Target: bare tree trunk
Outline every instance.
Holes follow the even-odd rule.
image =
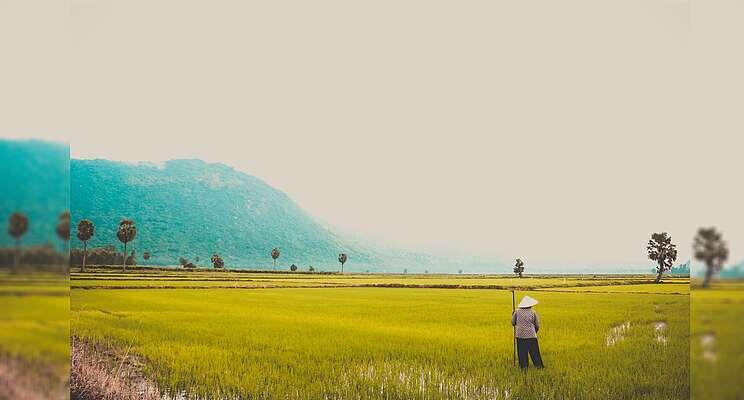
[[[87,241],[84,241],[84,248],[83,252],[82,263],[81,272],[84,272],[85,270],[87,254]]]
[[[661,263],[657,269],[657,276],[655,280],[655,283],[660,283],[661,281],[663,270],[663,265],[662,267]]]
[[[710,266],[706,265],[706,270],[703,285],[701,286],[706,287],[708,287],[713,274],[713,270],[712,266]]]
[[[69,241],[65,241],[64,244],[64,249],[65,261],[63,262],[62,271],[64,274],[66,270],[69,274],[71,264],[69,248],[68,243],[69,245]],[[66,269],[64,264],[66,264]]]
[[[124,242],[123,262],[123,271],[126,271],[127,250],[127,242]]]
[[[341,272],[343,275],[343,269],[344,265],[345,264],[341,263]]]
[[[522,272],[519,272],[519,278],[522,278],[523,277]]]
[[[19,238],[17,239],[16,240],[16,249],[13,266],[12,273],[15,274],[18,272],[18,267],[19,267],[21,251],[20,238]]]

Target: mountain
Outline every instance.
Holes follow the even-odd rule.
[[[21,239],[23,245],[34,245],[50,243],[61,249],[63,244],[56,234],[55,228],[58,222],[59,214],[69,209],[69,146],[65,144],[32,140],[0,140],[0,171],[5,189],[0,197],[0,219],[3,225],[3,231],[0,235],[0,247],[4,247],[14,245],[14,239],[8,235],[6,229],[9,216],[15,212],[20,212],[28,216],[29,226],[27,231]]]
[[[456,272],[465,261],[448,259],[415,252],[371,246],[335,233],[318,222],[285,194],[259,179],[222,164],[191,159],[169,161],[162,164],[116,162],[105,160],[72,160],[70,166],[71,208],[73,224],[84,218],[92,220],[97,230],[88,246],[120,245],[116,237],[118,222],[124,217],[133,219],[138,229],[137,237],[128,247],[136,250],[140,265],[142,252],[149,251],[152,257],[146,264],[163,265],[176,265],[181,256],[202,266],[208,266],[211,254],[219,253],[228,267],[272,268],[271,249],[278,246],[282,252],[278,262],[282,269],[293,263],[304,269],[309,265],[327,270],[338,270],[337,256],[342,251],[350,256],[345,271],[402,271],[406,267],[412,272],[425,270]],[[72,247],[81,247],[81,243],[73,236]]]
[[[350,248],[331,232],[316,222],[284,194],[256,178],[221,164],[211,164],[198,160],[173,160],[160,165],[144,163],[132,164],[102,160],[71,160],[72,221],[88,218],[96,225],[96,234],[89,244],[95,246],[110,244],[120,245],[115,235],[118,222],[124,217],[134,219],[139,232],[132,246],[139,253],[147,250],[152,254],[149,264],[176,265],[180,256],[206,265],[213,252],[220,254],[228,266],[258,267],[273,264],[269,253],[273,247],[279,247],[282,253],[279,260],[282,265],[292,264],[334,263],[340,251],[353,252],[356,261],[367,264],[377,261],[373,254],[358,248]]]

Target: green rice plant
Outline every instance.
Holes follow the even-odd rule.
[[[66,276],[55,274],[20,274],[16,275],[4,275],[0,277],[0,337],[0,355],[21,358],[26,361],[54,365],[60,368],[68,368],[69,360],[69,323],[70,311],[69,282]]]
[[[99,272],[73,273],[71,277],[72,288],[146,288],[165,288],[182,287],[187,288],[228,287],[324,287],[339,286],[435,288],[490,288],[494,289],[531,288],[578,288],[600,286],[635,285],[642,292],[652,292],[661,293],[672,292],[685,293],[690,279],[669,279],[667,283],[654,289],[649,285],[642,288],[636,285],[653,283],[653,276],[626,277],[612,277],[572,276],[556,277],[530,276],[520,279],[512,277],[485,275],[464,276],[460,275],[369,275],[365,274],[335,275],[256,273],[185,271],[133,272],[123,273]],[[674,286],[673,290],[666,286]]]
[[[741,379],[741,372],[744,368],[744,342],[742,338],[744,331],[741,319],[744,314],[744,281],[719,281],[704,289],[694,286],[691,296],[691,362],[692,398],[702,400],[724,400],[744,398],[744,384]]]
[[[575,287],[538,288],[534,290],[541,291],[572,292],[614,293],[639,293],[676,294],[689,295],[690,291],[690,287],[689,283],[680,283],[670,284],[643,284],[639,285],[633,284],[627,284],[606,286],[598,285]]]
[[[689,397],[689,295],[614,293],[529,292],[541,302],[536,309],[541,316],[540,345],[547,368],[520,372],[512,363],[511,292],[502,290],[344,287],[247,290],[216,289],[130,290],[72,290],[72,335],[131,350],[146,360],[145,371],[165,392],[209,399],[533,399],[668,399]],[[618,336],[616,326],[626,326]]]

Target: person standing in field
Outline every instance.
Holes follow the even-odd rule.
[[[540,353],[537,336],[540,326],[539,315],[531,308],[539,302],[528,296],[524,296],[518,305],[518,309],[513,312],[511,324],[516,328],[515,332],[517,343],[517,349],[519,364],[520,368],[525,369],[528,367],[528,354],[532,361],[533,365],[538,368],[544,367]]]

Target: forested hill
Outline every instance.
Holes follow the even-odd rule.
[[[20,212],[28,218],[28,229],[21,238],[22,245],[31,245],[50,244],[61,250],[64,245],[55,230],[60,214],[69,209],[69,145],[60,143],[31,140],[0,140],[0,173],[4,187],[4,192],[0,197],[0,219],[3,225],[3,231],[0,235],[0,247],[14,245],[14,240],[7,232],[8,217],[13,213]]]
[[[160,165],[144,163],[133,164],[103,160],[73,160],[71,162],[71,206],[73,222],[88,217],[96,226],[96,234],[89,244],[93,246],[119,245],[115,233],[118,222],[124,217],[134,219],[139,232],[133,244],[141,264],[141,253],[148,250],[152,255],[151,264],[174,265],[181,256],[207,266],[210,254],[219,253],[228,266],[265,267],[272,265],[270,251],[274,246],[281,249],[280,265],[335,265],[339,252],[347,252],[356,265],[379,265],[383,260],[371,251],[345,241],[318,223],[285,194],[273,188],[261,180],[222,164],[207,163],[200,160],[173,160]],[[75,238],[72,246],[81,246]]]

